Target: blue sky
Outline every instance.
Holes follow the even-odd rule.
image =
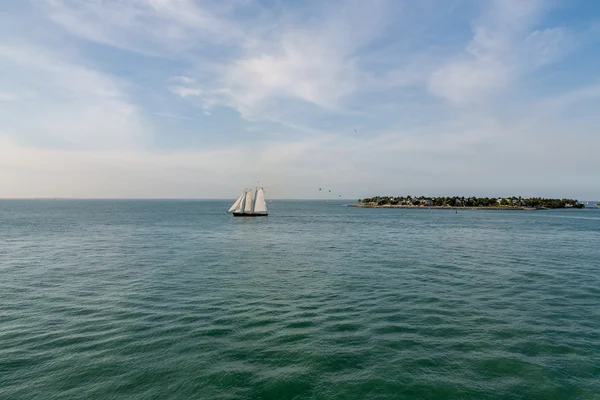
[[[583,199],[600,198],[600,3],[586,0],[564,1],[507,0],[489,1],[346,1],[58,0],[9,0],[0,3],[0,197],[229,198],[259,181],[271,198],[320,198],[319,186],[349,199],[378,194],[567,196]]]

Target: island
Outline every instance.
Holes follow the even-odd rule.
[[[568,199],[564,198],[560,199],[540,198],[525,198],[520,196],[504,197],[462,197],[458,196],[446,197],[406,196],[377,196],[369,198],[359,199],[357,203],[352,205],[353,207],[376,208],[415,208],[454,209],[458,208],[475,209],[512,210],[532,210],[549,209],[572,208],[585,208],[584,204],[575,199]]]

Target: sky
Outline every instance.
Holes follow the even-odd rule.
[[[600,199],[600,2],[584,0],[311,1],[285,0],[7,0],[0,2],[0,197],[137,198],[236,198],[245,187],[264,186],[268,198],[357,198],[378,195],[421,195],[532,196]]]

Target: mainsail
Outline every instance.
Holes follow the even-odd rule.
[[[249,213],[252,212],[252,192],[253,191],[249,190],[245,193],[245,197],[243,210],[245,213]]]
[[[231,212],[238,209],[239,208],[237,207],[242,208],[238,206],[240,206],[245,194],[246,193],[242,193],[236,201],[231,207],[228,211],[229,212]]]
[[[264,196],[264,191],[262,187],[256,189],[255,203],[254,206],[254,212],[259,213],[265,213],[267,212],[267,208]]]

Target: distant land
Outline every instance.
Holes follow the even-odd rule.
[[[549,209],[572,208],[585,208],[584,204],[575,199],[568,199],[564,198],[560,199],[540,198],[525,198],[520,196],[504,197],[465,197],[455,196],[451,197],[399,196],[375,196],[375,197],[360,199],[353,206],[357,207],[372,208],[428,208],[451,209],[457,208],[480,209],[511,210],[526,210]]]

